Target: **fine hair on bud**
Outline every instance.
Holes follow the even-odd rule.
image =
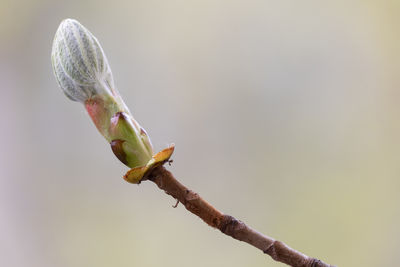
[[[94,35],[76,20],[72,19],[64,19],[61,23],[55,35],[53,43],[51,58],[54,73],[59,85],[67,97],[74,101],[83,102],[97,94],[106,94],[111,95],[114,91],[114,84],[111,70],[104,52],[100,44]]]

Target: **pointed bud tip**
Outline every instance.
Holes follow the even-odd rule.
[[[127,120],[127,115],[123,112],[117,112],[112,116],[111,121],[111,123],[116,125],[117,124],[119,120]]]
[[[60,26],[64,24],[73,23],[81,24],[75,19],[69,18],[65,18],[67,19],[63,19],[60,24]]]

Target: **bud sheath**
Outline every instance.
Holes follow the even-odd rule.
[[[99,131],[111,145],[113,152],[123,163],[132,168],[145,166],[152,158],[153,154],[153,149],[149,138],[143,128],[136,122],[115,88],[112,73],[106,57],[103,50],[98,41],[88,30],[77,21],[72,19],[67,19],[62,21],[57,31],[54,39],[51,57],[55,76],[59,85],[67,97],[74,101],[83,103],[92,120]]]

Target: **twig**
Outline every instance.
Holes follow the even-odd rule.
[[[245,242],[259,249],[270,256],[275,260],[294,267],[334,267],[317,259],[309,257],[289,247],[282,242],[262,234],[251,228],[241,221],[231,216],[223,214],[202,198],[196,193],[190,190],[174,178],[172,174],[162,166],[158,166],[147,175],[146,179],[152,181],[161,189],[184,205],[186,209],[199,217],[210,226],[218,229],[223,233],[237,240]]]
[[[229,215],[225,215],[204,200],[196,193],[190,190],[176,180],[171,173],[162,166],[165,162],[171,163],[170,157],[174,149],[173,145],[154,155],[150,140],[144,129],[140,126],[130,113],[114,85],[111,70],[103,50],[95,37],[83,26],[77,20],[67,19],[60,24],[53,42],[52,55],[53,70],[59,85],[67,96],[72,100],[80,102],[84,105],[97,128],[110,144],[113,152],[124,164],[132,168],[123,178],[128,181],[135,184],[140,182],[144,176],[158,185],[158,187],[177,200],[175,207],[181,202],[185,208],[202,219],[209,225],[218,229],[223,233],[233,238],[247,243],[263,251],[275,260],[297,267],[327,267],[331,266],[316,259],[307,256],[290,248],[283,243],[255,231],[242,222]],[[81,86],[84,80],[85,86]]]

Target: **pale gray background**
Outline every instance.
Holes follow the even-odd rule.
[[[210,228],[180,206],[173,210],[174,201],[149,182],[136,186],[128,184],[121,178],[127,169],[114,157],[108,145],[98,133],[80,104],[69,101],[57,86],[50,64],[50,55],[53,36],[61,20],[68,17],[77,19],[98,37],[109,59],[117,86],[135,117],[148,132],[158,151],[173,141],[176,145],[172,170],[179,179],[223,211],[243,220],[260,231],[279,239],[303,252],[339,266],[399,266],[400,185],[399,24],[400,1],[232,1],[228,0],[176,1],[94,1],[28,1],[0,0],[0,111],[2,115],[0,165],[0,265],[7,267],[43,267],[220,266],[282,266],[248,245],[233,240]]]

